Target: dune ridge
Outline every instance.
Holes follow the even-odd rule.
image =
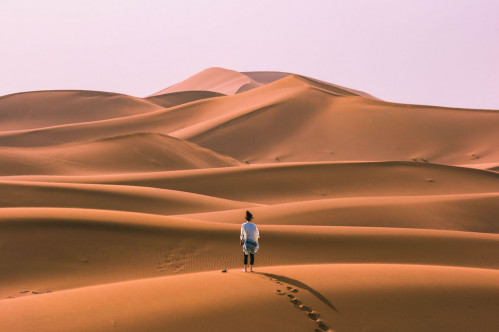
[[[399,104],[381,100],[367,93],[294,73],[265,71],[239,72],[215,66],[144,98],[97,91],[39,91],[0,96],[0,331],[177,331],[192,330],[215,331],[498,331],[499,261],[499,152],[498,111]],[[246,209],[252,211],[262,235],[254,273],[241,273],[242,257],[238,239]],[[256,318],[252,324],[243,324],[249,315]]]

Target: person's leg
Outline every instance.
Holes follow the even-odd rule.
[[[254,258],[254,254],[252,253],[250,253],[250,272],[254,271],[253,270]]]
[[[248,271],[247,270],[248,259],[248,255],[246,254],[244,254],[244,272]]]

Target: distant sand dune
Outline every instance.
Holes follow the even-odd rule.
[[[283,225],[310,225],[384,227],[454,230],[494,233],[499,234],[499,225],[497,221],[496,206],[499,201],[499,193],[484,194],[444,195],[418,196],[338,198],[288,203],[250,208],[258,217],[258,224]],[[245,209],[210,212],[182,215],[178,217],[207,221],[233,223],[239,223]]]
[[[235,94],[241,87],[246,86],[257,87],[261,85],[242,73],[235,71],[215,67],[206,69],[181,82],[180,82],[153,94],[153,96],[168,93],[183,91],[204,90],[230,95]]]
[[[143,99],[158,105],[165,108],[168,108],[176,106],[203,99],[225,96],[219,93],[208,91],[183,91],[181,92],[170,93],[159,95],[157,95],[145,98]]]
[[[161,133],[185,139],[241,161],[252,163],[294,161],[380,161],[401,160],[472,166],[497,162],[499,150],[485,143],[499,141],[497,111],[483,110],[473,110],[398,104],[357,96],[352,92],[340,90],[335,91],[321,83],[295,75],[291,75],[242,94],[228,96],[198,91],[176,93],[144,99],[149,108],[143,113],[104,119],[96,119],[31,128],[0,133],[0,147],[45,147],[87,141],[94,139],[145,132]],[[148,101],[153,101],[169,108],[164,108]],[[183,104],[176,103],[191,100]]]
[[[288,89],[296,89],[289,97],[260,108],[243,112],[236,112],[174,132],[172,135],[190,140],[219,152],[230,155],[238,159],[256,163],[286,161],[413,160],[452,164],[464,163],[469,164],[497,160],[498,149],[491,149],[481,143],[485,141],[499,141],[497,113],[492,111],[450,109],[425,106],[395,104],[358,97],[332,96],[322,90],[306,84],[297,78],[289,77],[266,86],[266,90],[279,84],[284,91],[284,86],[289,85]]]
[[[142,99],[121,94],[92,91],[69,90],[67,91],[42,91],[19,93],[0,97],[0,130],[4,131],[39,128],[67,124],[102,120],[146,113],[161,109],[156,105]]]

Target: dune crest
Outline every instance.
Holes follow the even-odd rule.
[[[231,95],[235,93],[244,86],[248,86],[255,87],[260,85],[247,76],[239,72],[217,67],[213,67],[204,70],[194,75],[183,81],[166,88],[155,93],[152,96],[181,91],[190,91],[203,90],[215,92],[227,95]]]

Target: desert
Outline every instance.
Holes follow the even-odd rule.
[[[349,331],[499,331],[499,110],[443,107],[389,102],[361,91],[293,73],[265,71],[248,72],[212,67],[143,98],[116,93],[78,90],[31,91],[0,96],[0,331]],[[253,273],[243,271],[243,254],[238,240],[246,211],[252,211],[261,236]]]

